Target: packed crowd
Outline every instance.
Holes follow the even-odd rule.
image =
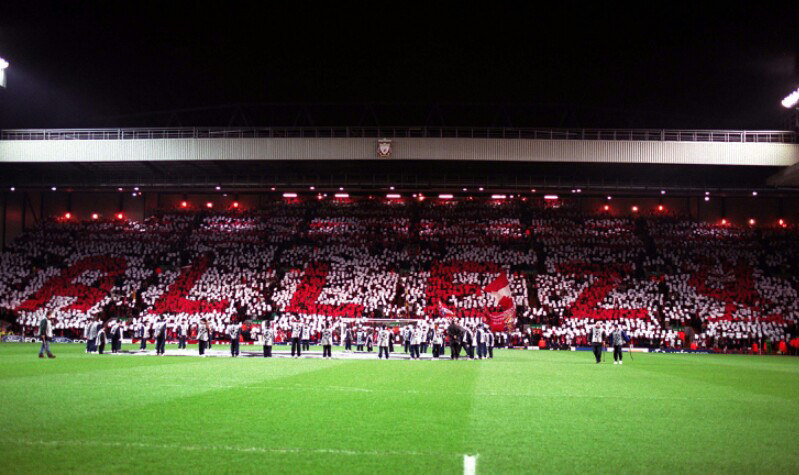
[[[255,212],[162,212],[143,221],[105,220],[85,222],[63,219],[50,220],[20,237],[0,257],[0,308],[12,313],[21,328],[34,328],[44,311],[53,310],[56,334],[80,337],[91,321],[118,321],[129,337],[141,326],[150,328],[163,316],[171,333],[181,323],[194,330],[206,318],[213,335],[223,338],[230,321],[244,322],[247,338],[259,339],[259,326],[247,322],[272,319],[279,342],[295,317],[303,318],[314,336],[325,327],[384,318],[423,321],[432,326],[442,317],[458,318],[466,328],[476,328],[490,315],[506,310],[486,288],[499,275],[505,274],[519,326],[502,337],[511,343],[551,347],[584,345],[594,321],[618,322],[636,344],[664,347],[742,348],[767,341],[774,345],[796,338],[799,317],[798,278],[799,246],[795,229],[749,229],[668,217],[643,219],[599,217],[565,209],[538,209],[516,201],[467,202],[425,201],[383,203],[379,201],[322,200],[309,202],[272,203]]]

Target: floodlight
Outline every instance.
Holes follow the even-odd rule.
[[[0,58],[0,87],[6,88],[6,81],[5,70],[8,68],[9,64],[7,61],[2,58]]]
[[[340,199],[344,199],[349,198],[349,194],[347,193],[336,193],[335,192],[334,197]]]
[[[796,106],[799,102],[799,88],[784,98],[781,103],[783,107],[788,108],[792,108]]]
[[[400,199],[401,197],[401,195],[399,194],[387,194],[386,197],[388,199]]]
[[[453,199],[454,196],[451,194],[439,194],[439,199],[446,200]]]

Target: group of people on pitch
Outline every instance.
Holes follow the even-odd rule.
[[[623,356],[622,347],[626,344],[630,342],[630,338],[626,331],[622,330],[618,324],[613,324],[610,332],[607,332],[601,323],[596,323],[593,328],[591,334],[592,348],[597,364],[601,362],[604,344],[607,340],[613,346],[614,364],[622,364]]]

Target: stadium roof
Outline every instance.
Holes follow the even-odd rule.
[[[49,129],[4,130],[0,135],[0,183],[7,186],[42,188],[53,186],[93,189],[138,185],[169,189],[199,189],[224,185],[227,189],[254,190],[275,186],[294,188],[347,186],[351,190],[373,191],[393,186],[403,189],[473,190],[481,186],[507,190],[584,188],[595,190],[625,190],[632,193],[651,188],[668,188],[672,190],[721,189],[731,192],[797,186],[791,182],[768,184],[766,180],[799,161],[799,147],[796,133],[784,131],[665,130],[650,129],[533,129],[521,128],[329,127],[325,128],[249,128]],[[380,142],[390,142],[390,153],[381,158],[378,148]]]

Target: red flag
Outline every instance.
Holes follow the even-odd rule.
[[[503,310],[496,314],[489,314],[486,312],[492,331],[512,331],[516,325],[516,313],[515,304],[513,300],[509,282],[505,273],[503,271],[498,277],[483,289],[492,295],[497,301],[498,306]]]

